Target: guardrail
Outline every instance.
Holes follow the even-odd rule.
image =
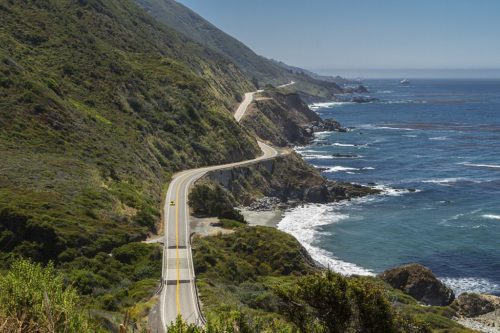
[[[196,283],[196,276],[193,271],[193,276],[194,276],[193,280],[193,284],[196,297],[196,304],[199,315],[199,318],[204,326],[208,323],[203,315],[201,307],[200,302],[199,292]],[[190,232],[189,243],[190,241],[191,252],[192,254],[192,239],[195,234],[193,231],[191,234]],[[194,271],[194,263],[192,263],[193,265],[193,269]]]

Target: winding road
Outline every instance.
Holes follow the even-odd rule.
[[[265,143],[257,141],[263,153],[260,157],[250,160],[183,171],[174,175],[167,192],[164,210],[164,243],[162,273],[162,287],[160,295],[160,311],[161,323],[166,332],[166,327],[176,320],[180,314],[185,322],[200,325],[204,325],[204,319],[201,313],[195,282],[195,277],[190,240],[188,195],[190,187],[201,177],[210,171],[236,167],[274,158],[279,155],[278,151]],[[255,92],[246,93],[243,100],[234,115],[237,121],[241,120],[254,98],[255,93],[263,92],[260,90]],[[277,87],[280,88],[295,84],[293,82]]]

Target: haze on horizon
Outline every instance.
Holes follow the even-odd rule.
[[[497,39],[500,28],[500,1],[494,0],[434,0],[408,1],[388,0],[374,1],[368,0],[356,1],[318,0],[304,1],[300,0],[274,1],[255,0],[251,1],[217,0],[178,0],[226,32],[249,46],[258,54],[324,74],[352,77],[401,77],[500,78],[500,44]]]

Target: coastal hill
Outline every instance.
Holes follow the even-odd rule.
[[[239,66],[250,78],[255,77],[260,81],[277,84],[290,81],[291,75],[280,66],[263,57],[258,55],[248,47],[241,42],[222,31],[199,15],[183,5],[173,0],[135,0],[141,6],[151,15],[159,21],[183,34],[193,40],[225,56]]]
[[[116,1],[81,0],[74,2],[55,1],[43,2],[5,2],[0,5],[2,24],[0,39],[1,102],[0,107],[0,148],[1,152],[0,197],[2,263],[6,266],[13,255],[24,255],[40,261],[70,261],[82,255],[91,256],[131,241],[143,239],[156,228],[164,186],[174,171],[199,166],[248,159],[257,155],[259,151],[255,139],[232,119],[232,111],[242,93],[253,89],[250,81],[231,61],[157,22],[131,1]]]
[[[254,51],[239,41],[218,28],[193,11],[174,0],[135,0],[141,7],[160,22],[199,43],[229,59],[239,67],[251,80],[256,87],[261,88],[268,84],[278,85],[291,81],[296,81],[295,89],[301,92],[302,96],[314,96],[314,99],[324,99],[331,100],[334,95],[343,91],[342,84],[349,82],[341,79],[317,75],[311,72],[257,55]]]
[[[320,126],[320,118],[308,109],[303,99],[326,99],[345,91],[335,80],[324,80],[260,57],[186,8],[172,1],[139,1],[154,17],[132,0],[53,0],[45,1],[4,1],[0,3],[0,197],[0,327],[6,332],[77,332],[140,331],[155,326],[147,317],[155,312],[164,258],[157,239],[145,240],[161,233],[161,209],[167,185],[175,172],[186,169],[252,159],[261,154],[255,137],[273,131],[268,140],[282,146],[308,141],[312,137],[311,126]],[[348,326],[357,332],[430,332],[426,322],[444,332],[468,332],[450,320],[450,308],[420,307],[416,300],[376,280],[361,278],[348,279],[319,268],[296,239],[276,229],[248,227],[245,222],[227,219],[220,222],[234,229],[213,237],[194,238],[194,257],[206,313],[215,315],[215,331],[236,332],[285,331],[340,331]],[[280,196],[284,200],[326,202],[376,193],[359,185],[326,183],[323,177],[294,153],[261,165],[228,172],[232,178],[241,181],[240,193],[232,185],[224,189],[211,178],[207,192],[216,206],[221,206],[219,192],[234,198],[226,201],[231,217],[240,217],[231,205],[264,196]],[[260,129],[252,117],[244,127],[236,122],[232,114],[244,95],[262,84],[282,84],[294,80],[296,84],[279,92],[269,85],[252,107],[255,115],[268,123]],[[338,310],[335,300],[341,300],[346,320],[338,320],[327,311]],[[410,314],[396,312],[388,301],[411,308]],[[248,173],[257,177],[245,183]]]

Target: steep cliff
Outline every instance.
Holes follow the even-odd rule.
[[[330,119],[325,121],[320,118],[318,114],[311,110],[298,93],[287,92],[283,92],[278,89],[269,88],[264,92],[257,95],[255,100],[250,106],[245,117],[242,120],[242,125],[249,129],[253,134],[265,141],[268,141],[277,146],[300,145],[307,143],[312,139],[315,131],[345,131],[339,123]]]
[[[256,200],[265,197],[277,197],[284,203],[295,204],[302,202],[324,203],[348,199],[366,195],[379,193],[379,191],[363,186],[326,180],[316,169],[309,165],[296,153],[290,153],[271,160],[248,166],[210,172],[201,180],[216,182],[231,193],[240,205],[249,205]]]

